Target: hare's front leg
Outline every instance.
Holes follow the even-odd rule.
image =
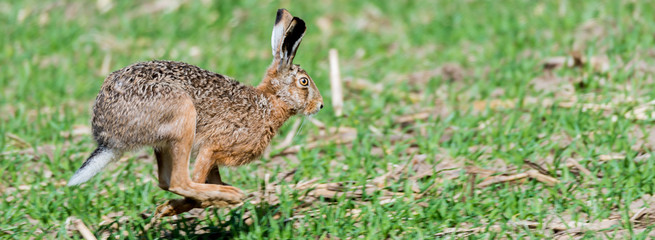
[[[230,184],[223,182],[220,175],[219,168],[217,164],[214,164],[214,165],[210,171],[208,176],[206,180],[206,183],[222,185],[228,186],[232,186]]]
[[[230,186],[230,185],[222,181],[219,170],[213,155],[213,151],[206,147],[202,147],[199,151],[194,167],[193,174],[193,181],[197,183],[204,183],[221,185]]]

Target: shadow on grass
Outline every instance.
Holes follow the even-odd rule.
[[[142,239],[156,239],[160,238],[169,239],[232,239],[240,235],[246,235],[256,229],[260,238],[268,235],[271,217],[279,213],[279,206],[264,203],[259,205],[242,206],[231,210],[227,213],[221,214],[219,209],[204,210],[198,214],[192,214],[186,213],[179,216],[179,219],[167,218],[163,219],[148,230],[144,230],[144,226],[150,221],[151,217],[135,220],[130,220],[122,223],[118,220],[100,227],[97,234],[101,235],[109,233],[112,235],[119,235],[123,238]]]

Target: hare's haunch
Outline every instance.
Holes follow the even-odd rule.
[[[258,87],[247,86],[226,76],[208,71],[189,64],[169,61],[153,61],[134,64],[114,72],[106,78],[96,99],[93,109],[93,137],[99,145],[69,181],[68,185],[77,185],[87,181],[103,169],[108,163],[120,158],[124,152],[147,146],[154,148],[158,166],[159,187],[190,199],[199,206],[233,204],[241,202],[244,196],[241,190],[223,183],[218,172],[218,166],[238,166],[248,163],[261,155],[283,123],[292,116],[298,114],[309,115],[317,113],[323,106],[323,100],[311,77],[301,68],[292,62],[306,29],[304,21],[292,15],[284,9],[278,10],[271,40],[272,44],[273,61]],[[189,176],[189,160],[192,155],[197,156],[192,180]]]

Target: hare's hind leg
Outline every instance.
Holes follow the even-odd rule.
[[[189,173],[189,159],[192,146],[195,135],[196,119],[196,111],[190,99],[186,99],[183,103],[178,106],[178,111],[172,124],[167,126],[161,126],[159,130],[165,132],[168,137],[168,141],[160,147],[156,148],[156,154],[159,171],[159,184],[161,188],[185,197],[193,199],[198,201],[202,207],[214,205],[224,205],[240,203],[244,196],[239,189],[233,187],[192,182]],[[201,156],[202,150],[199,154],[199,159],[204,158]]]

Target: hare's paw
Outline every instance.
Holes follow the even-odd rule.
[[[212,197],[207,201],[213,206],[217,206],[234,205],[242,203],[246,196],[242,190],[238,188],[231,186],[216,186],[218,189],[218,191],[215,191]]]
[[[220,187],[222,192],[228,193],[232,195],[234,199],[238,199],[239,201],[240,202],[244,200],[246,196],[244,192],[240,189],[236,187],[228,185],[221,185]]]
[[[209,184],[202,184],[194,183],[190,186],[193,191],[186,191],[186,197],[192,198],[200,202],[201,207],[216,206],[224,206],[233,205],[237,204],[242,203],[246,196],[243,191],[238,188],[232,186],[228,186]]]

